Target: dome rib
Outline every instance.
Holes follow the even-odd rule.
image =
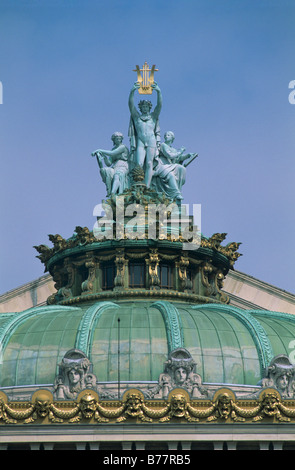
[[[176,307],[169,302],[165,301],[159,301],[152,304],[151,306],[157,308],[161,313],[165,324],[167,337],[168,349],[169,353],[175,349],[184,347],[184,343],[182,322],[178,311]]]
[[[24,311],[21,313],[16,313],[4,323],[0,329],[0,342],[2,349],[2,353],[3,353],[10,338],[16,329],[23,323],[32,317],[52,312],[56,312],[58,307],[58,310],[67,311],[76,311],[81,309],[78,307],[62,306],[58,306],[50,305],[52,306],[45,305],[47,306],[42,306],[37,308],[33,307]]]
[[[75,348],[83,351],[89,358],[91,355],[91,349],[93,332],[98,321],[101,315],[106,309],[113,308],[120,308],[118,304],[111,302],[106,301],[97,303],[87,309],[82,318],[79,325],[75,343]]]
[[[250,334],[252,338],[257,349],[257,353],[259,358],[261,373],[262,374],[274,356],[273,349],[270,341],[263,327],[259,321],[250,313],[235,307],[224,305],[211,304],[203,306],[197,305],[191,307],[195,310],[207,308],[211,310],[216,310],[223,311],[231,315],[240,320],[242,324],[246,327]]]
[[[275,351],[274,355],[284,353],[288,355],[290,352],[289,347],[286,343],[286,339],[288,335],[294,334],[295,322],[295,317],[293,314],[282,312],[263,310],[250,310],[251,315],[253,315],[256,319],[260,317],[261,321],[269,328],[273,331],[273,335],[279,340],[281,344],[283,349],[278,350],[277,344],[273,344],[273,348]],[[287,332],[287,335],[278,334],[277,330],[273,324],[277,324]],[[291,324],[293,328],[291,330]]]
[[[257,316],[262,316],[271,318],[272,317],[276,319],[289,321],[290,322],[294,324],[295,324],[295,318],[294,314],[282,312],[254,309],[256,310],[251,310],[247,311],[252,315]]]

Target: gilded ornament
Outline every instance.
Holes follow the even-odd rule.
[[[122,422],[127,420],[128,418],[137,419],[142,422],[152,422],[152,418],[146,416],[145,412],[148,408],[143,409],[144,397],[142,393],[137,390],[129,390],[123,398],[124,405],[124,409],[120,417],[117,418],[116,422]]]
[[[138,165],[134,167],[131,173],[133,178],[134,182],[138,183],[143,181],[144,179],[144,172],[143,168],[139,165]]]
[[[154,73],[158,70],[154,64],[151,69],[145,60],[145,62],[141,69],[137,64],[135,70],[133,70],[137,72],[137,81],[139,85],[138,92],[141,94],[152,94],[153,89],[152,86],[154,83]]]
[[[237,400],[233,392],[228,389],[221,389],[217,391],[212,399],[191,399],[189,393],[182,388],[175,388],[169,394],[167,400],[150,400],[145,398],[142,392],[136,389],[130,389],[124,393],[122,401],[114,400],[101,401],[97,392],[91,389],[85,389],[80,393],[75,401],[67,400],[54,401],[51,392],[47,390],[39,390],[35,392],[30,402],[9,402],[4,392],[0,392],[0,425],[24,424],[28,425],[37,421],[40,424],[57,424],[61,425],[69,423],[96,423],[102,425],[106,423],[142,422],[158,424],[174,421],[184,423],[188,422],[209,423],[264,423],[275,422],[279,423],[290,422],[295,423],[295,402],[288,400],[283,400],[277,390],[269,388],[264,390],[257,399],[243,399]]]

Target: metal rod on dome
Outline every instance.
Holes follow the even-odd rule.
[[[118,398],[120,401],[120,318],[118,318]]]

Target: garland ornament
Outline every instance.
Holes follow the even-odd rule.
[[[295,400],[282,400],[280,393],[276,390],[271,388],[262,390],[256,399],[245,398],[237,400],[233,391],[229,389],[223,388],[216,391],[212,400],[204,399],[191,399],[189,394],[185,389],[177,388],[170,392],[167,400],[146,400],[142,392],[136,389],[130,389],[123,394],[122,400],[100,400],[97,392],[91,389],[83,390],[78,396],[76,401],[65,400],[55,401],[52,393],[45,389],[39,390],[34,393],[30,402],[9,402],[5,392],[0,391],[0,425],[22,424],[27,425],[35,422],[46,425],[50,424],[87,423],[95,424],[118,423],[154,423],[158,424],[171,422],[192,423],[226,423],[230,422],[251,423],[295,422]]]

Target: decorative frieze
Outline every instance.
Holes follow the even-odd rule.
[[[27,424],[34,423],[42,425],[78,423],[93,424],[116,423],[152,423],[156,424],[167,423],[247,423],[295,423],[295,405],[294,386],[295,368],[286,355],[275,356],[270,363],[260,384],[260,390],[246,396],[238,398],[233,390],[225,387],[212,391],[202,383],[202,378],[196,371],[196,363],[189,352],[184,347],[178,347],[170,352],[156,386],[148,389],[126,389],[122,395],[98,385],[97,378],[92,371],[92,363],[84,352],[78,349],[69,350],[58,365],[58,369],[53,390],[41,389],[35,391],[30,400],[11,401],[4,391],[0,391],[0,425]]]
[[[83,390],[74,401],[55,400],[50,390],[39,390],[33,394],[31,401],[19,402],[9,402],[5,392],[0,391],[0,425],[27,424],[34,423],[38,425],[80,423],[86,424],[123,423],[151,423],[160,425],[167,422],[184,424],[197,422],[201,424],[216,423],[238,423],[242,424],[269,423],[295,423],[295,400],[283,400],[278,391],[270,388],[263,390],[257,399],[237,399],[231,390],[224,388],[217,391],[212,400],[204,399],[191,399],[185,390],[178,388],[169,393],[167,400],[151,400],[145,399],[143,393],[136,389],[131,389],[125,392],[121,400],[101,400],[99,394],[91,389]]]

